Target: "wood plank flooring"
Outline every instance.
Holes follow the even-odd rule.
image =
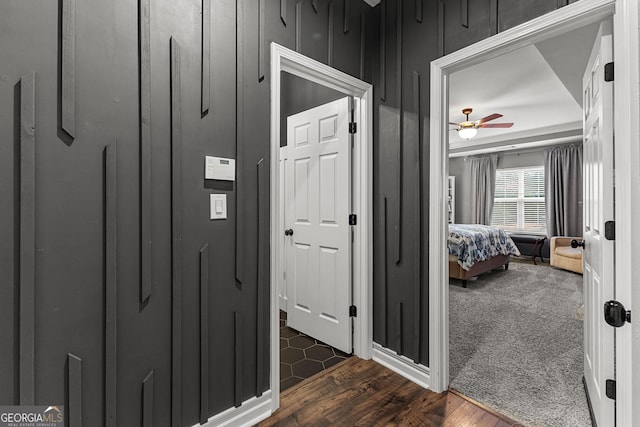
[[[455,391],[437,393],[424,389],[372,360],[366,361],[356,357],[352,357],[281,393],[281,408],[257,427],[282,426],[442,426],[461,427],[465,426],[496,427],[521,426],[515,422],[473,402]]]

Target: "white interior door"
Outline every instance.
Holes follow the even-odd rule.
[[[289,326],[343,351],[350,353],[352,349],[352,331],[349,310],[351,299],[351,232],[348,219],[351,206],[351,146],[348,126],[350,115],[350,98],[345,98],[287,117],[287,149],[285,202],[286,238],[285,246],[288,318],[287,322]]]
[[[615,426],[614,401],[605,396],[605,383],[607,379],[614,379],[614,328],[604,322],[603,308],[605,301],[614,299],[614,242],[605,238],[605,221],[614,220],[613,109],[613,82],[604,82],[604,66],[613,60],[612,43],[612,34],[603,23],[598,34],[583,78],[584,138],[583,154],[584,206],[584,310],[584,374],[595,419],[599,427]]]

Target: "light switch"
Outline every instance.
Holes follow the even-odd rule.
[[[227,219],[227,211],[226,194],[210,194],[210,220],[223,219]]]

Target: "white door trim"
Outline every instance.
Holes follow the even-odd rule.
[[[636,220],[640,215],[640,195],[637,163],[640,159],[638,144],[639,135],[638,118],[639,87],[638,64],[639,57],[638,34],[638,5],[636,0],[581,0],[431,62],[430,72],[431,105],[430,150],[430,193],[429,246],[430,260],[429,264],[430,328],[429,332],[431,388],[438,392],[447,389],[449,382],[449,319],[448,266],[446,247],[447,235],[445,209],[446,179],[448,172],[448,76],[453,72],[550,37],[614,16],[614,47],[616,67],[615,89],[616,181],[616,228],[624,231],[617,234],[616,255],[624,258],[618,258],[616,267],[618,298],[629,310],[632,302],[633,260],[640,256],[640,226]],[[633,393],[637,398],[640,390],[632,388],[632,377],[637,387],[640,383],[639,373],[632,374],[632,360],[639,364],[640,334],[636,333],[632,342],[632,325],[626,325],[617,332],[628,336],[625,343],[618,339],[617,363],[618,377],[618,391],[617,412],[618,425],[632,425]],[[637,291],[633,298],[639,299]]]
[[[373,341],[372,302],[372,223],[372,167],[373,163],[372,150],[372,135],[373,89],[371,85],[294,51],[272,42],[271,47],[270,87],[271,105],[270,159],[271,171],[271,207],[270,230],[271,252],[271,309],[270,325],[271,343],[271,372],[272,410],[279,408],[279,374],[280,368],[279,341],[278,280],[282,277],[281,254],[281,240],[279,234],[278,208],[281,198],[279,181],[280,117],[281,72],[284,71],[354,97],[355,117],[359,128],[355,135],[352,167],[353,175],[353,211],[358,217],[358,225],[354,228],[353,265],[353,300],[358,309],[358,314],[354,321],[354,354],[364,359],[371,359]]]

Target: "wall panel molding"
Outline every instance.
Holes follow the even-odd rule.
[[[202,11],[201,23],[202,29],[201,52],[201,114],[204,115],[208,113],[210,106],[210,67],[211,45],[211,0],[203,0],[201,5]]]
[[[207,243],[199,250],[200,286],[200,418],[200,423],[203,424],[207,422],[209,415],[209,410],[208,406],[209,398],[209,315],[209,296],[208,292],[209,272],[209,248]]]
[[[415,18],[417,22],[422,23],[423,21],[423,0],[415,0]]]
[[[350,28],[350,22],[351,18],[350,5],[351,1],[349,0],[344,0],[343,5],[343,33],[348,33]]]
[[[139,121],[140,155],[140,236],[141,242],[140,246],[141,258],[140,303],[144,304],[152,294],[152,215],[151,194],[152,190],[151,161],[151,93],[150,60],[151,41],[150,34],[150,0],[139,0],[139,24],[139,80],[140,84],[139,93]]]
[[[469,0],[460,0],[460,22],[463,27],[468,28],[469,26],[469,19],[468,12]]]
[[[329,2],[328,9],[328,19],[327,42],[327,50],[328,54],[327,58],[327,65],[333,66],[334,52],[334,2],[333,0]]]
[[[302,46],[301,47],[302,41],[302,2],[300,1],[296,3],[295,10],[295,52],[301,52]]]
[[[490,35],[496,35],[499,31],[499,21],[498,0],[490,0]]]
[[[383,288],[381,304],[383,308],[384,326],[382,331],[382,344],[386,347],[389,345],[388,340],[388,326],[389,324],[388,305],[388,249],[387,245],[388,239],[388,200],[386,196],[383,196],[382,223],[382,231],[381,235],[382,237],[381,247],[383,252],[382,255],[382,261],[381,266],[382,270],[381,275],[383,282]]]
[[[444,36],[445,28],[445,6],[444,1],[440,0],[437,2],[438,24],[438,56],[441,57],[445,55],[445,34]]]
[[[117,398],[117,280],[117,143],[105,146],[104,153],[105,160],[104,211],[105,244],[104,251],[105,275],[105,336],[104,361],[105,365],[104,372],[104,382],[105,392],[104,396],[105,414],[105,427],[117,427],[117,410],[116,406]]]
[[[364,80],[365,78],[366,49],[366,18],[363,12],[360,16],[360,61],[359,76],[360,80]]]
[[[62,0],[62,48],[61,71],[61,124],[62,128],[71,138],[75,138],[76,132],[75,103],[75,59],[76,49],[75,45],[76,29],[76,0]]]
[[[263,376],[264,378],[265,352],[265,337],[268,333],[264,327],[269,323],[265,319],[264,307],[265,297],[265,290],[268,286],[268,281],[265,281],[267,269],[267,262],[269,262],[266,248],[269,244],[269,227],[268,220],[266,216],[269,206],[269,202],[267,198],[267,194],[269,190],[269,178],[263,157],[257,164],[257,193],[258,197],[257,204],[258,221],[257,236],[257,247],[258,251],[257,264],[257,284],[256,331],[257,335],[256,344],[256,397],[262,396],[264,387]]]
[[[242,386],[243,378],[242,359],[243,361],[242,352],[242,316],[240,312],[234,312],[234,406],[237,407],[241,406],[242,402],[243,389]]]
[[[181,96],[181,68],[180,55],[181,47],[173,36],[170,40],[171,127],[171,223],[172,245],[171,253],[172,261],[172,347],[171,370],[172,374],[171,387],[171,426],[176,427],[181,427],[182,423],[181,411],[182,401],[182,377],[181,373],[182,359],[182,320],[181,316],[182,304],[182,171],[181,167],[182,161],[181,155],[182,147]]]
[[[403,341],[404,334],[403,327],[404,329],[403,320],[403,302],[397,302],[395,310],[395,334],[394,339],[395,349],[398,354],[404,354],[404,350]]]
[[[154,372],[155,371],[151,370],[144,379],[142,383],[142,418],[141,423],[142,427],[154,427],[153,419],[154,409]]]
[[[265,23],[265,0],[258,0],[259,5],[258,30],[258,82],[262,82],[265,76],[266,62],[266,51],[269,50],[265,48],[265,30],[266,32]]]
[[[67,392],[66,411],[68,423],[68,427],[82,427],[83,423],[82,418],[82,362],[81,358],[73,354],[69,353],[67,355]]]
[[[244,195],[242,171],[244,164],[243,142],[244,140],[244,65],[245,41],[244,32],[244,2],[241,0],[236,0],[236,115],[236,139],[235,143],[236,161],[236,167],[235,198],[236,206],[235,229],[235,277],[237,284],[241,285],[244,279],[244,252],[245,248],[244,235],[244,208],[243,195]]]
[[[19,239],[20,243],[19,258],[19,405],[35,405],[35,272],[36,264],[35,260],[36,246],[35,238],[36,230],[35,220],[36,162],[35,155],[36,127],[35,106],[36,84],[35,72],[31,72],[22,76],[20,80],[20,172]]]
[[[380,7],[381,7],[380,18],[380,54],[379,52],[380,60],[380,100],[384,102],[386,101],[386,46],[386,4],[387,0],[381,0]]]
[[[287,24],[287,11],[288,1],[286,0],[280,0],[280,18],[282,22],[286,27]]]
[[[403,180],[404,166],[403,162],[404,148],[404,115],[402,91],[402,75],[403,71],[402,62],[402,56],[403,40],[402,36],[403,28],[403,14],[402,1],[397,1],[396,6],[396,85],[398,116],[398,138],[397,161],[398,166],[396,194],[397,203],[396,208],[395,243],[395,249],[394,260],[397,265],[401,262],[402,254],[402,230],[403,226],[402,222],[403,191]]]
[[[421,107],[420,103],[421,91],[421,75],[414,69],[412,82],[413,84],[412,92],[413,96],[413,110],[416,117],[414,130],[415,140],[410,158],[412,159],[412,169],[415,177],[414,182],[414,196],[413,194],[415,230],[413,234],[419,238],[413,238],[414,246],[412,250],[414,255],[414,276],[413,280],[414,284],[413,296],[414,300],[414,324],[413,328],[414,362],[420,363],[421,349],[422,325],[421,319],[422,313],[422,288],[423,266],[422,260],[423,250],[422,209],[422,166],[421,161],[422,157],[421,148],[422,144]]]

